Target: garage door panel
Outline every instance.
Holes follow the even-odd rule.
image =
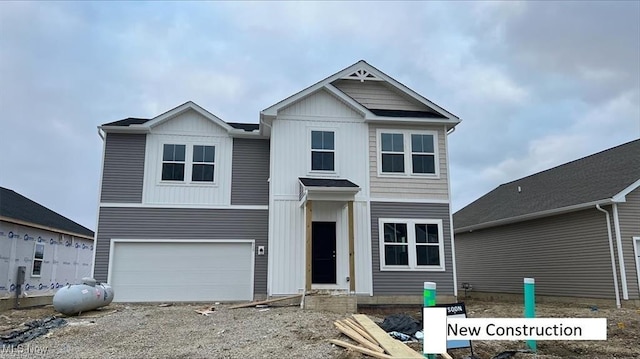
[[[149,301],[201,301],[224,300],[251,300],[253,296],[252,243],[246,242],[114,242],[114,246],[111,273],[111,281],[115,294],[114,300],[122,302]]]

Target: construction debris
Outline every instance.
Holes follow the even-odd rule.
[[[334,324],[338,330],[346,336],[355,341],[359,345],[354,345],[341,340],[333,339],[329,341],[333,344],[359,352],[375,358],[423,358],[423,355],[415,351],[398,340],[394,339],[367,316],[360,314],[356,314],[351,317],[341,320],[335,321]],[[446,352],[440,355],[447,359],[451,358]]]
[[[23,325],[27,328],[14,330],[8,334],[0,336],[0,348],[14,348],[24,343],[43,335],[47,334],[52,329],[64,326],[68,323],[65,319],[50,316],[52,317],[34,320]]]
[[[239,308],[252,307],[260,305],[267,304],[275,302],[298,298],[302,297],[302,294],[297,294],[299,295],[295,295],[283,297],[260,301],[256,301],[248,303],[241,304],[230,306],[229,309],[235,309]]]
[[[215,307],[211,306],[212,307],[208,307],[203,309],[201,309],[196,310],[194,311],[205,316],[209,316],[211,314],[215,312]]]

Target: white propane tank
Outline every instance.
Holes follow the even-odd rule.
[[[114,297],[113,289],[108,284],[96,282],[94,278],[82,278],[82,284],[73,284],[62,287],[57,291],[53,298],[53,305],[55,310],[66,315],[74,315],[83,312],[99,308],[110,304]]]

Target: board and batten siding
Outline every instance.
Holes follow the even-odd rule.
[[[404,110],[413,111],[432,111],[431,109],[417,101],[399,93],[399,91],[393,89],[383,81],[366,81],[362,82],[358,80],[341,79],[331,83],[340,90],[367,108],[372,109]]]
[[[447,201],[449,200],[449,194],[447,164],[447,157],[446,143],[444,127],[438,126],[408,126],[375,124],[369,124],[369,150],[370,172],[370,184],[372,201],[379,198],[417,199]],[[378,174],[378,139],[377,137],[378,129],[402,130],[433,131],[437,132],[437,143],[439,174],[439,178],[434,178],[419,176],[382,176]],[[410,156],[410,153],[405,153],[405,156]],[[409,167],[405,170],[410,171]]]
[[[605,214],[593,208],[575,212],[491,228],[455,234],[458,283],[470,283],[475,291],[481,292],[522,294],[524,277],[536,278],[536,294],[548,296],[615,298],[613,279]],[[603,208],[611,212],[611,205]]]
[[[146,134],[129,134],[107,133],[105,139],[105,146],[100,202],[138,203],[142,203],[143,184],[145,161]]]
[[[273,122],[271,142],[271,194],[274,198],[287,200],[298,199],[299,193],[299,177],[345,178],[355,183],[362,189],[355,199],[364,199],[368,191],[368,183],[367,126],[364,122],[363,118],[338,99],[324,91],[318,92],[280,111],[277,119]],[[328,131],[335,131],[335,173],[311,172],[311,130]]]
[[[451,248],[450,221],[449,205],[436,203],[409,203],[375,202],[371,201],[371,239],[373,283],[373,296],[398,295],[421,295],[424,281],[436,282],[439,295],[454,295],[454,283]],[[418,219],[438,219],[443,221],[444,261],[445,271],[380,271],[379,218]]]
[[[143,204],[201,205],[229,205],[231,196],[232,146],[232,139],[226,130],[215,123],[194,111],[187,111],[152,128],[152,133],[147,135],[146,154],[144,177]],[[215,146],[215,158],[214,183],[191,182],[189,177],[191,160],[191,151],[194,145],[204,145]],[[163,144],[182,144],[187,146],[184,182],[161,181]]]
[[[640,299],[640,291],[638,281],[638,272],[636,265],[634,251],[633,237],[640,237],[640,187],[626,195],[626,202],[617,204],[618,209],[621,237],[623,249],[626,275],[628,286],[629,299]]]
[[[270,145],[269,140],[263,139],[254,139],[234,138],[233,143],[231,195],[231,205],[267,205],[269,198],[269,186],[268,181],[269,177]]]
[[[98,281],[106,281],[108,277],[108,271],[110,244],[111,238],[122,239],[147,239],[151,240],[166,239],[177,240],[186,239],[254,240],[256,248],[255,254],[254,295],[266,294],[268,246],[267,240],[268,222],[268,210],[214,209],[172,208],[108,208],[102,207],[99,212],[100,220],[97,231],[96,256],[94,275]],[[265,255],[257,255],[257,246],[265,246]]]
[[[362,115],[343,102],[342,100],[336,97],[325,90],[319,90],[313,94],[296,102],[278,111],[278,116],[317,116],[340,119],[349,118],[362,118]]]
[[[279,295],[296,294],[305,288],[305,244],[305,216],[304,209],[298,201],[292,201],[278,200],[270,208],[272,239],[270,259],[271,295]],[[336,222],[336,265],[337,289],[348,289],[346,278],[349,274],[348,261],[348,222],[347,207],[345,202],[322,201],[315,200],[313,204],[313,221],[325,221]],[[371,256],[369,244],[369,227],[367,204],[363,201],[355,201],[354,206],[354,228],[356,293],[369,295],[371,291]]]

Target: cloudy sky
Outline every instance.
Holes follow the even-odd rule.
[[[258,122],[259,111],[341,69],[363,59],[463,119],[449,141],[454,211],[459,209],[500,184],[640,137],[640,2],[569,2],[328,2],[324,3],[124,2],[0,2],[0,185],[14,190],[90,228],[95,229],[102,144],[95,128],[100,124],[128,117],[153,117],[190,99],[229,122]]]

